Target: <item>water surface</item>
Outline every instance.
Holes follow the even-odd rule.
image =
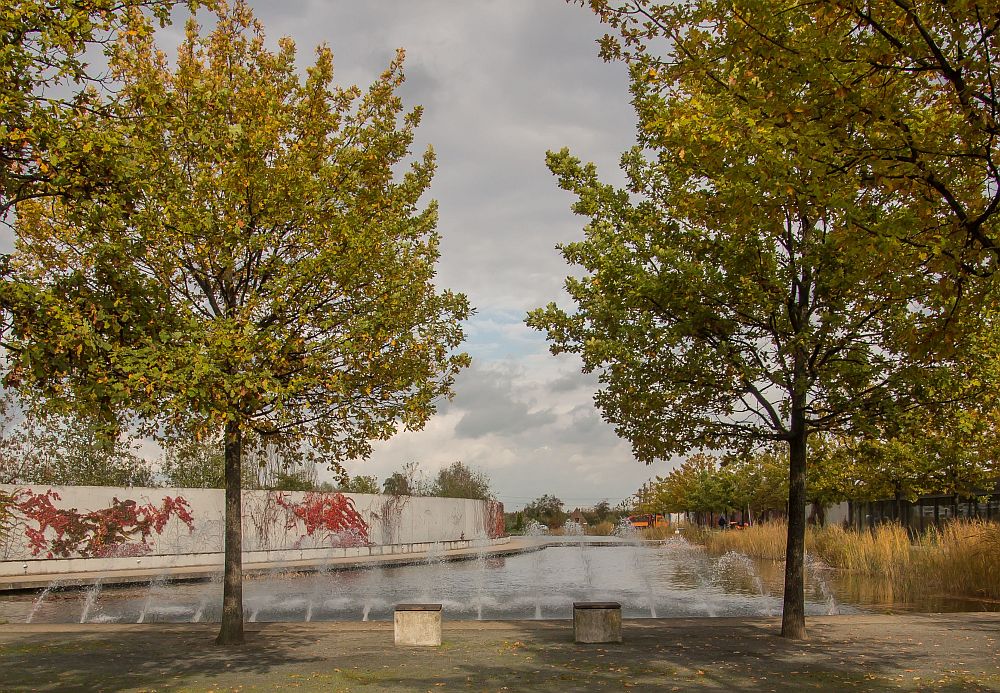
[[[735,552],[717,558],[679,539],[656,545],[599,546],[571,538],[556,546],[508,557],[480,557],[476,560],[445,562],[433,555],[421,564],[399,567],[264,575],[247,579],[244,585],[245,618],[255,622],[391,620],[394,604],[406,602],[442,603],[445,619],[571,619],[573,601],[619,601],[625,618],[672,617],[767,616],[781,614],[782,565],[778,563],[753,561]],[[0,599],[0,618],[12,622],[56,623],[61,622],[119,623],[218,621],[221,614],[222,588],[220,582],[176,583],[155,580],[143,586],[59,590],[59,585],[43,594],[6,595]],[[902,600],[869,579],[846,576],[811,562],[807,569],[806,614],[841,614],[891,610],[956,611],[998,608],[994,605],[944,597]]]

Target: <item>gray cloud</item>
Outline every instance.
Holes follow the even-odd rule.
[[[510,368],[496,367],[487,369],[475,368],[462,376],[463,382],[455,388],[459,392],[452,405],[465,412],[455,427],[455,435],[460,438],[479,438],[489,435],[502,435],[519,436],[556,422],[557,418],[551,409],[534,410],[532,403],[519,398],[514,392]]]
[[[551,391],[559,393],[570,392],[585,388],[589,390],[593,390],[597,384],[596,376],[578,371],[570,371],[552,381],[549,385]]]

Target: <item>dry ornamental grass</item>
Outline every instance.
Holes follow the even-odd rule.
[[[932,530],[912,542],[905,528],[895,524],[883,524],[870,531],[846,530],[839,526],[807,529],[806,550],[829,566],[840,570],[884,577],[886,583],[896,588],[936,592],[955,596],[1000,599],[1000,525],[982,520],[958,520]],[[785,556],[787,525],[783,522],[771,522],[736,531],[685,530],[685,537],[690,541],[703,544],[710,553],[720,555],[734,550],[754,558],[781,561]]]

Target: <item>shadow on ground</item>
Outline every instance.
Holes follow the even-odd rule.
[[[311,650],[316,638],[308,633],[287,632],[276,638],[258,631],[248,631],[246,644],[238,647],[218,647],[213,643],[218,627],[208,624],[201,626],[182,626],[155,625],[131,628],[82,627],[75,632],[41,633],[25,633],[13,641],[9,640],[0,645],[2,689],[68,690],[73,689],[118,691],[138,688],[161,689],[186,685],[190,681],[198,681],[200,686],[210,686],[214,680],[241,679],[251,681],[277,668],[308,668],[321,659]]]
[[[909,690],[1000,690],[1000,614],[970,614],[826,617],[810,619],[810,640],[800,644],[779,638],[777,619],[667,619],[626,621],[622,644],[580,645],[573,643],[570,621],[479,622],[444,622],[444,644],[439,648],[405,648],[393,646],[390,623],[252,624],[244,647],[219,649],[212,642],[216,630],[211,624],[41,627],[13,626],[0,635],[0,688],[7,690],[265,690],[284,689],[348,691],[524,690],[537,691],[642,690],[842,690],[846,688]]]

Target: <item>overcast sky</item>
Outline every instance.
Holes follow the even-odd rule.
[[[653,474],[665,474],[666,464],[648,467],[634,460],[628,443],[618,439],[593,406],[595,379],[581,374],[578,359],[550,356],[543,336],[522,324],[526,311],[554,300],[567,303],[561,286],[569,269],[553,246],[582,237],[584,219],[571,213],[572,196],[559,189],[544,164],[545,151],[568,146],[579,157],[596,163],[605,180],[620,181],[618,157],[635,140],[625,67],[601,62],[595,41],[604,31],[589,10],[558,0],[369,0],[250,0],[271,42],[284,35],[295,39],[304,65],[312,58],[315,45],[326,42],[334,52],[337,83],[368,86],[387,65],[398,47],[406,49],[404,103],[425,107],[415,150],[434,145],[439,167],[428,197],[439,201],[442,245],[438,285],[466,293],[477,312],[467,325],[467,349],[475,364],[458,379],[454,401],[444,404],[422,432],[403,433],[377,446],[371,459],[347,465],[350,472],[385,476],[414,460],[430,474],[458,459],[487,473],[499,498],[511,510],[547,492],[559,496],[570,508],[606,498],[614,503],[632,493]],[[162,38],[164,43],[177,42],[182,24],[175,24]]]

